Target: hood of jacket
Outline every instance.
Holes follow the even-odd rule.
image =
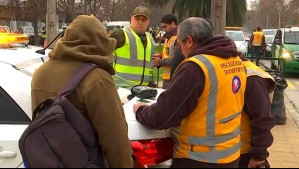
[[[236,57],[240,55],[240,53],[237,49],[234,42],[228,37],[226,36],[218,35],[201,42],[198,46],[189,56],[190,57],[200,54],[203,54],[212,55],[224,58]]]
[[[111,56],[113,52],[116,45],[116,40],[108,37],[107,33],[102,23],[94,16],[80,15],[68,26],[63,37],[58,40],[53,50],[49,54],[49,58],[52,60],[75,60],[83,62],[87,62],[97,64],[101,68],[113,75],[115,72],[112,66],[108,60]]]

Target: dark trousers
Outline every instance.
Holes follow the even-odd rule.
[[[185,158],[174,158],[172,162],[171,168],[238,168],[239,160],[239,159],[236,160],[230,163],[224,164],[218,164],[208,163],[197,161],[191,159]]]
[[[259,60],[258,58],[261,57],[262,47],[263,46],[252,46],[252,56],[255,58],[257,58],[257,63]]]

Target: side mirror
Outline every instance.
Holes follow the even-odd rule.
[[[280,39],[275,39],[274,42],[274,44],[281,45],[281,43]]]
[[[249,36],[248,38],[245,38],[246,43],[247,42],[251,41],[250,40]]]

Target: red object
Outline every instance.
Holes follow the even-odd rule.
[[[161,163],[168,160],[172,157],[174,144],[172,139],[168,137],[169,138],[150,140],[132,141],[131,144],[132,147],[134,152],[134,155],[137,160],[141,166],[153,165]]]
[[[46,40],[47,39],[44,39],[43,46],[44,49],[47,45]]]

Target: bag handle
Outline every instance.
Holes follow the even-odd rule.
[[[65,96],[66,96],[72,93],[74,90],[79,84],[82,80],[90,71],[96,67],[97,67],[97,65],[90,63],[83,63],[83,64],[79,66],[79,68],[75,71],[58,96],[58,97]]]

